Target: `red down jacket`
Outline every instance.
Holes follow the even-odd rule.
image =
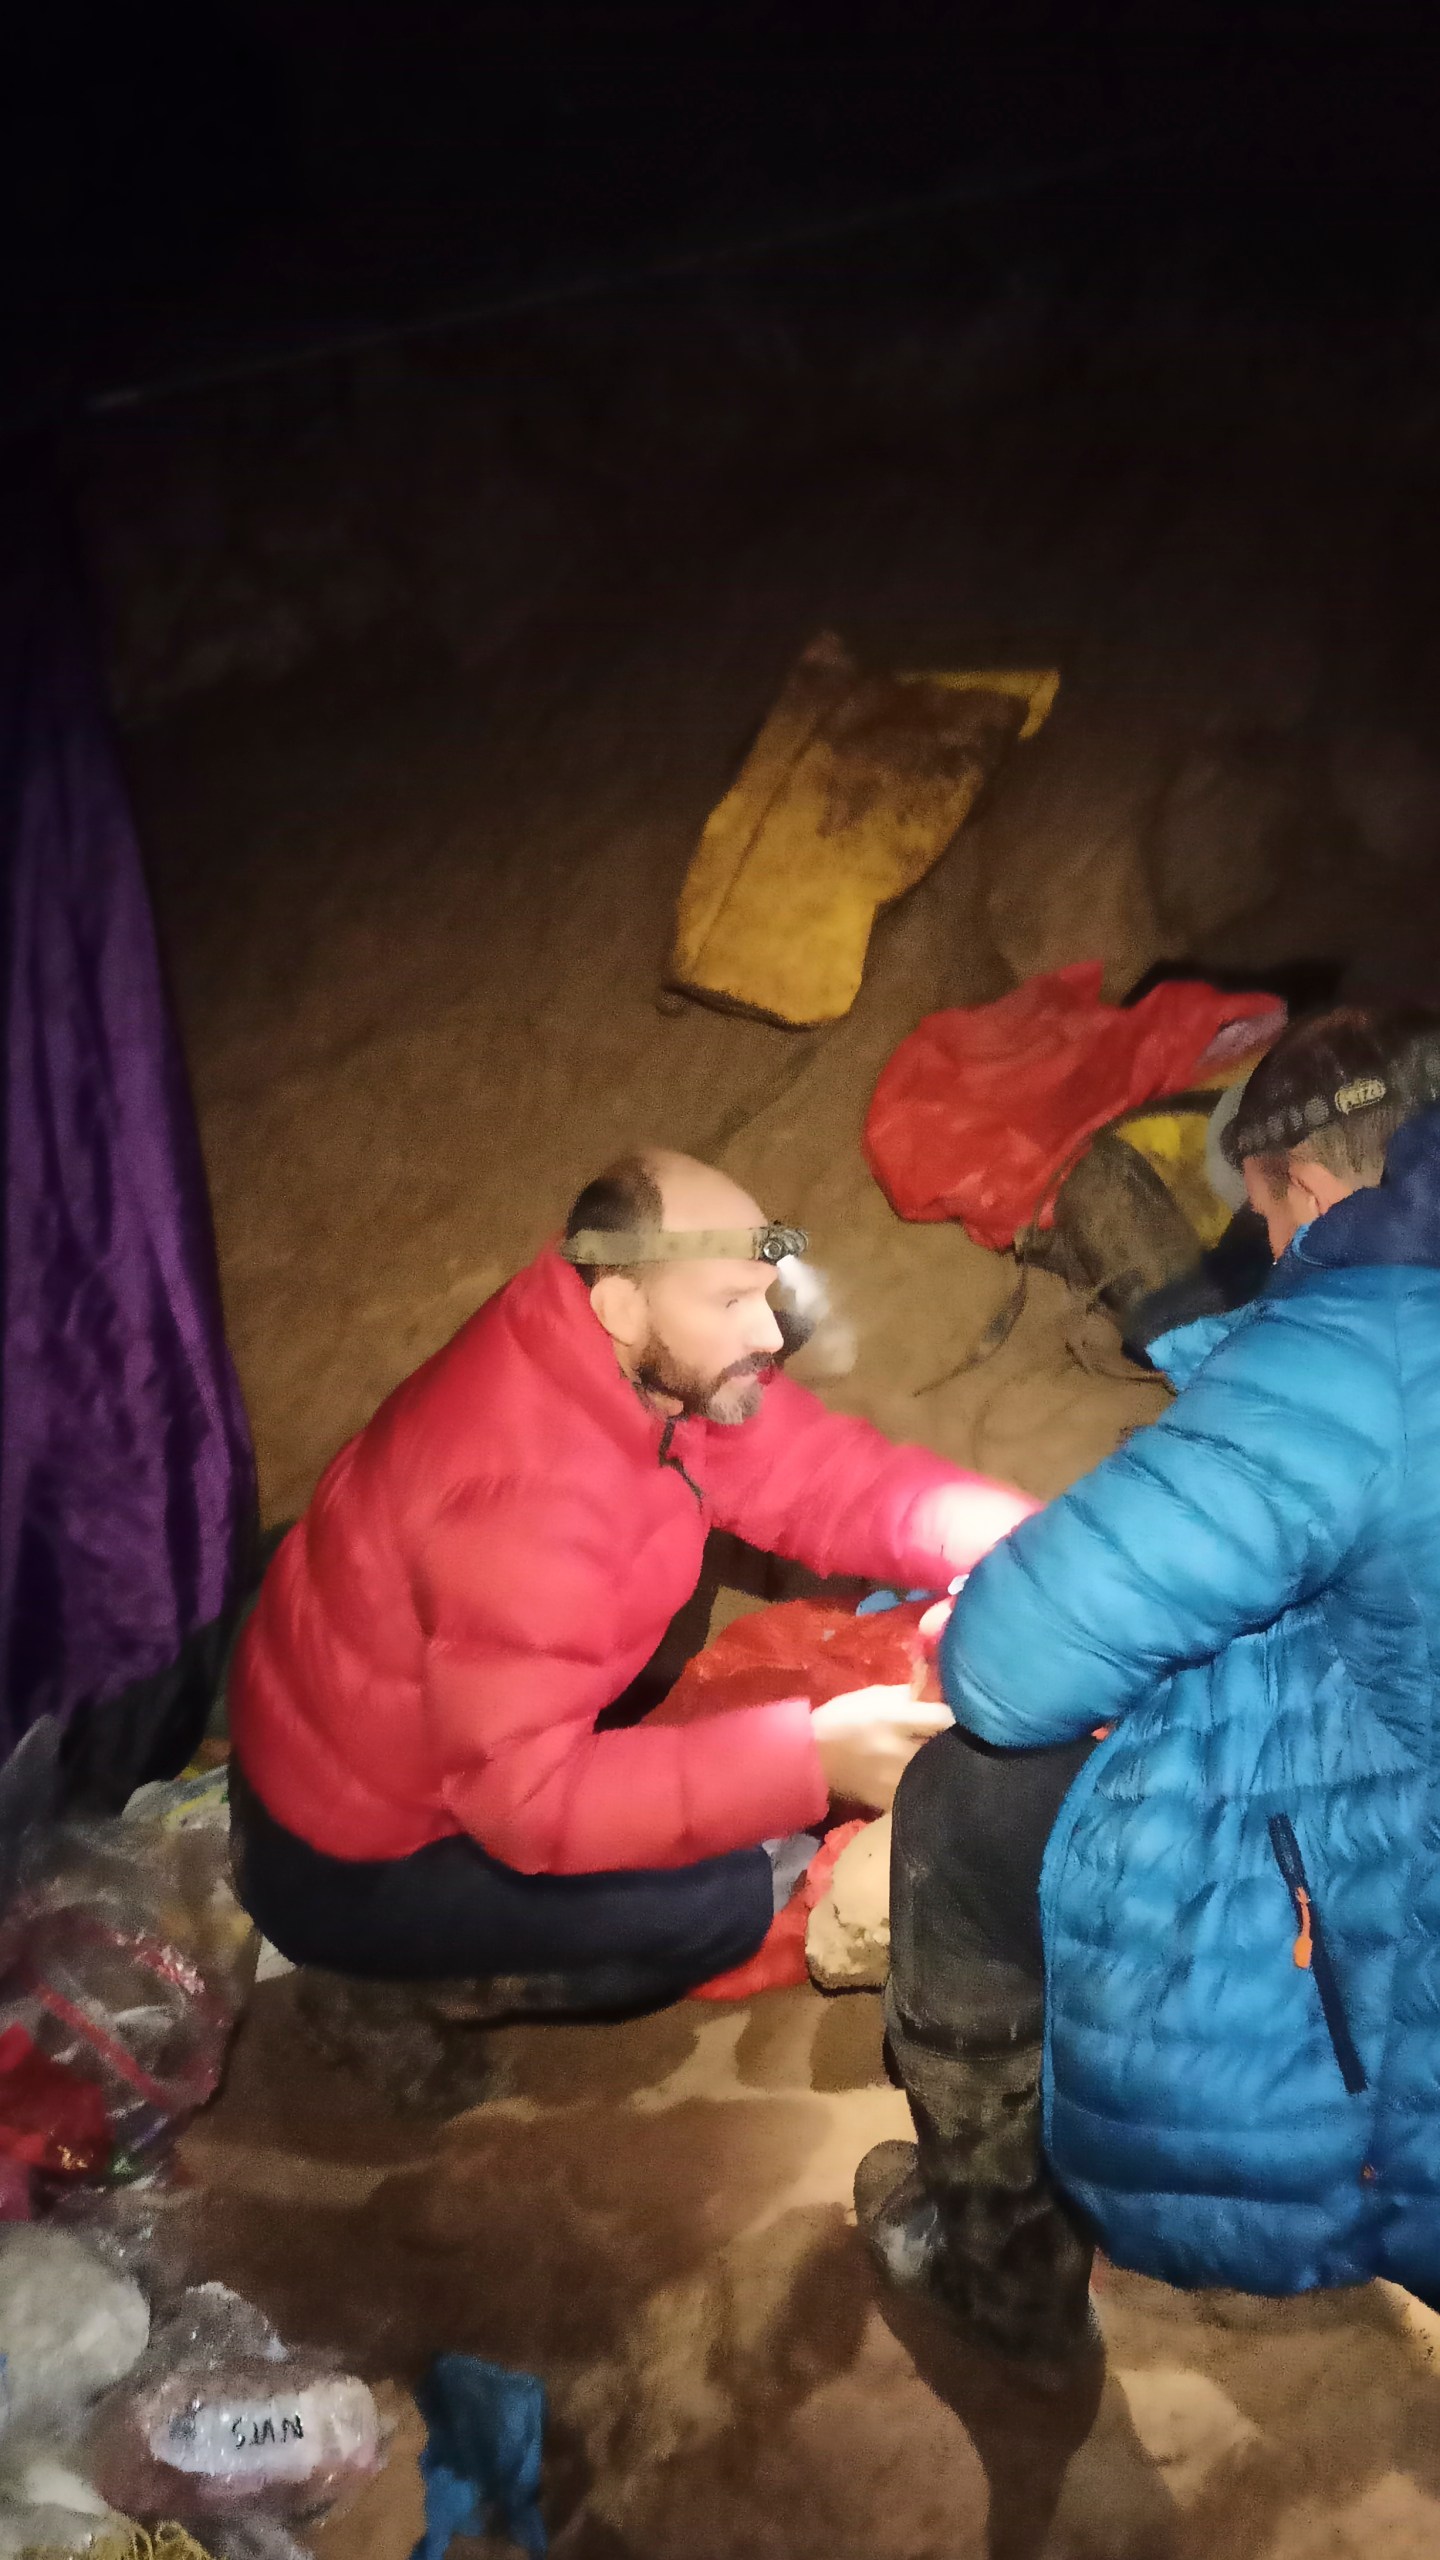
[[[675,1866],[807,1826],[823,1813],[826,1795],[804,1698],[725,1714],[688,1726],[594,1730],[597,1715],[640,1672],[697,1582],[706,1532],[713,1523],[812,1567],[941,1588],[1035,1505],[827,1409],[792,1380],[774,1378],[756,1419],[732,1428],[685,1420],[670,1433],[622,1373],[578,1275],[548,1251],[499,1291],[442,1351],[401,1385],[328,1468],[305,1515],[276,1554],[239,1651],[231,1688],[231,1733],[245,1774],[277,1820],[326,1854],[355,1859],[396,1858],[442,1837],[468,1832],[495,1858],[527,1874]]]

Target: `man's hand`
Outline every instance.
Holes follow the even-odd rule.
[[[953,1727],[953,1718],[947,1706],[920,1703],[910,1685],[875,1685],[843,1694],[812,1710],[812,1729],[831,1798],[860,1804],[880,1813],[888,1810],[903,1771],[926,1741]]]
[[[994,1545],[1044,1506],[1018,1489],[974,1475],[934,1489],[917,1504],[909,1524],[909,1539],[947,1561],[951,1575],[967,1575]]]

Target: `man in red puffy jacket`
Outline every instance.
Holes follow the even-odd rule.
[[[560,1250],[542,1252],[397,1391],[336,1458],[274,1560],[240,1648],[231,1688],[237,1863],[243,1897],[265,1934],[295,1960],[373,1979],[513,1978],[514,2006],[607,2009],[657,2002],[748,1958],[802,1861],[782,1846],[823,1821],[832,1798],[884,1807],[911,1755],[945,1716],[897,1690],[865,1690],[813,1710],[805,1698],[690,1723],[606,1729],[598,1720],[643,1669],[696,1584],[712,1524],[815,1569],[942,1590],[1032,1508],[1030,1501],[828,1409],[773,1367],[783,1336],[769,1301],[779,1258],[805,1240],[767,1225],[755,1203],[725,1176],[682,1156],[657,1154],[625,1161],[580,1194]]]

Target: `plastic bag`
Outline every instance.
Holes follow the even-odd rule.
[[[6,2162],[38,2169],[56,2177],[97,2175],[108,2165],[114,2143],[102,2093],[93,2081],[80,2078],[44,2053],[24,2026],[13,2022],[0,2031],[0,2154]]]
[[[126,2514],[184,2520],[257,2509],[283,2518],[315,2515],[380,2468],[383,2449],[379,2412],[367,2385],[318,2354],[288,2351],[261,2313],[223,2285],[211,2284],[187,2290],[131,2377],[99,2405],[89,2438],[93,2473],[99,2492]]]
[[[702,1716],[804,1696],[814,1705],[864,1686],[917,1681],[917,1694],[935,1703],[942,1696],[918,1629],[929,1601],[905,1602],[876,1615],[857,1615],[852,1608],[803,1599],[775,1603],[732,1622],[686,1666],[667,1697],[648,1722],[661,1724],[690,1722]]]
[[[131,2371],[147,2347],[151,2312],[140,2287],[126,2274],[106,2267],[72,2233],[46,2226],[18,2226],[0,2234],[0,2434],[39,2428],[65,2435],[78,2425],[89,2403]]]
[[[1251,1021],[1256,1041],[1274,1034],[1278,1006],[1271,996],[1225,994],[1199,981],[1166,981],[1128,1009],[1102,1003],[1100,964],[1085,962],[1032,978],[993,1004],[930,1014],[897,1048],[880,1074],[866,1117],[863,1143],[870,1169],[898,1215],[916,1221],[959,1220],[976,1243],[1002,1251],[1033,1221],[1050,1224],[1054,1193],[1089,1138],[1121,1112],[1185,1088],[1222,1032]]]
[[[71,2186],[53,2201],[45,2227],[69,2231],[103,2266],[132,2278],[141,2288],[156,2313],[168,2312],[192,2281],[197,2223],[203,2203],[203,2188],[177,2182],[166,2159],[145,2177],[120,2186]]]
[[[229,1834],[229,1767],[222,1760],[209,1768],[190,1768],[174,1780],[150,1782],[137,1790],[129,1799],[121,1818],[127,1825],[138,1822],[154,1823],[166,1831],[201,1828]]]
[[[156,2144],[212,2095],[253,1974],[258,1941],[229,1884],[226,1838],[217,1828],[171,1829],[147,1821],[65,1825],[34,1847],[16,1900],[0,1935],[0,2030],[19,2026],[50,2063],[99,2090],[113,2143],[111,2174],[132,2174]]]
[[[255,2509],[208,2521],[206,2528],[206,2550],[217,2560],[312,2560],[308,2546],[297,2539],[280,2520]],[[157,2534],[154,2560],[167,2560]]]
[[[127,2521],[108,2508],[73,2464],[51,2446],[33,2442],[0,2448],[0,2560],[39,2560],[39,2554],[80,2554],[97,2542],[107,2551],[126,2548],[131,2531]]]

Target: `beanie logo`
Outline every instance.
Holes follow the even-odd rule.
[[[1335,1109],[1342,1115],[1349,1115],[1357,1111],[1375,1106],[1386,1101],[1388,1088],[1383,1080],[1371,1077],[1358,1079],[1339,1090],[1334,1097]]]

